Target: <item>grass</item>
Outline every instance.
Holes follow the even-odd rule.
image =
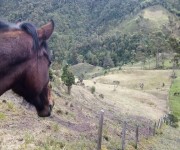
[[[149,7],[141,11],[141,12],[134,16],[128,18],[124,21],[114,28],[105,33],[104,36],[109,36],[114,35],[119,32],[126,33],[131,33],[131,34],[135,32],[140,31],[142,28],[149,32],[153,32],[155,31],[162,30],[163,25],[168,24],[169,22],[168,16],[170,16],[175,17],[170,13],[163,7],[159,5],[157,5],[155,6]],[[140,16],[144,17],[141,19],[138,17]],[[137,20],[139,20],[139,23],[137,23]]]
[[[103,101],[107,103],[107,104],[111,106],[111,105],[115,106],[114,109],[116,108],[120,109],[122,113],[126,114],[131,114],[139,116],[143,116],[147,118],[154,119],[158,119],[163,115],[165,110],[166,110],[166,100],[168,93],[170,82],[169,77],[171,73],[171,71],[167,70],[120,70],[113,73],[110,73],[104,76],[100,76],[91,80],[84,80],[85,85],[89,87],[95,86],[96,90],[96,94],[100,95],[101,94],[105,95]],[[113,89],[114,89],[113,81],[119,81],[120,83],[115,92]],[[142,91],[139,86],[140,83],[144,83],[144,88]],[[163,88],[162,86],[164,82],[165,86]],[[93,83],[93,81],[96,81],[96,84]]]
[[[72,68],[70,68],[74,75],[78,77],[79,76],[83,74],[84,76],[84,78],[88,78],[93,77],[100,75],[101,75],[105,72],[102,72],[105,70],[101,67],[94,66],[86,63],[79,63],[79,64],[72,66],[70,67]]]
[[[154,6],[152,7],[151,7],[147,9],[145,9],[144,14],[144,18],[148,19],[153,23],[151,24],[155,24],[157,29],[159,26],[160,28],[163,24],[167,24],[169,21],[168,17],[168,13],[167,10],[166,10],[161,6]]]
[[[34,142],[34,138],[30,133],[26,133],[24,137],[25,143],[26,145],[31,143]]]
[[[0,120],[4,120],[6,117],[4,113],[0,112]]]
[[[142,69],[146,70],[155,69],[156,67],[156,58],[154,57],[152,58],[151,58],[148,60],[147,61],[144,65],[143,62],[137,62],[132,65],[133,64],[129,63],[123,66],[122,68],[129,69],[134,69],[132,68],[137,69]],[[173,59],[173,55],[171,54],[167,55],[169,56],[165,56],[168,57],[164,59],[164,67],[161,61],[160,63],[159,61],[159,65],[160,65],[162,69],[172,69],[173,64],[172,64],[171,60]]]
[[[163,128],[161,130],[157,131],[156,136],[154,136],[150,137],[147,141],[146,139],[140,141],[140,144],[138,145],[138,149],[141,149],[142,147],[142,146],[147,149],[158,150],[179,150],[180,144],[179,140],[180,140],[179,136],[180,132],[180,128],[176,129],[166,125],[163,125]]]
[[[170,96],[169,94],[170,98],[169,96],[170,102],[170,107],[173,114],[174,115],[180,119],[180,94],[179,95],[175,95],[176,92],[180,93],[180,75],[180,71],[177,71],[177,78],[174,80],[170,90]]]
[[[52,125],[54,126],[52,127],[54,132],[58,132],[59,131],[59,127],[57,123]]]
[[[14,104],[11,102],[7,102],[8,111],[9,110],[14,110]]]
[[[22,118],[21,114],[15,117],[14,121],[25,123],[24,125],[28,124],[26,128],[27,134],[24,131],[15,133],[14,132],[23,130],[19,126],[12,128],[12,131],[8,131],[11,137],[23,136],[23,141],[12,140],[10,144],[7,140],[3,143],[11,147],[16,145],[25,150],[33,149],[38,150],[50,150],[54,149],[65,150],[94,150],[97,146],[96,141],[97,135],[96,137],[97,132],[95,128],[98,123],[95,117],[97,112],[102,108],[104,108],[106,113],[105,118],[105,123],[103,127],[103,143],[102,150],[121,150],[121,140],[119,136],[121,129],[121,125],[117,123],[119,119],[128,118],[128,115],[144,116],[149,119],[156,119],[162,116],[162,111],[166,102],[150,93],[149,90],[155,91],[160,94],[167,93],[170,84],[169,77],[172,71],[164,70],[125,70],[111,69],[108,74],[85,81],[89,87],[89,88],[93,86],[97,89],[94,95],[88,90],[86,88],[79,86],[74,86],[72,89],[72,95],[68,97],[59,97],[53,93],[53,97],[57,99],[54,112],[54,118],[59,117],[60,119],[56,121],[50,118],[44,119],[37,119],[30,120],[31,117],[28,109],[26,110],[27,114],[26,113],[27,118]],[[80,125],[90,121],[94,130],[81,133],[72,130],[70,126],[64,126],[63,123],[68,122]],[[1,103],[5,106],[6,110],[15,108],[19,112],[20,107],[16,107],[17,103],[11,103],[15,105]],[[121,81],[115,92],[114,89],[113,80]],[[145,84],[144,90],[142,90],[137,86],[142,80]],[[157,90],[156,88],[161,86],[162,82],[165,82],[165,87]],[[104,94],[104,99],[97,99],[96,94],[99,98],[99,94]],[[60,85],[57,84],[57,88],[61,91],[61,95],[63,95]],[[131,150],[133,149],[134,143],[130,143]],[[9,111],[7,112],[14,115],[14,111]],[[0,107],[0,112],[5,107]],[[28,123],[33,122],[32,127]],[[4,135],[5,140],[9,138]],[[70,107],[72,103],[74,107]],[[93,81],[97,82],[95,85]],[[10,120],[9,124],[13,122]],[[114,119],[112,120],[111,115]]]
[[[87,139],[83,138],[82,139],[76,140],[75,141],[70,143],[66,146],[66,150],[91,150],[95,149],[96,145],[95,143]]]
[[[41,149],[46,150],[52,150],[59,149],[60,150],[64,148],[65,147],[65,143],[57,140],[58,139],[51,138],[47,138],[46,142],[44,142],[39,150],[43,150]]]

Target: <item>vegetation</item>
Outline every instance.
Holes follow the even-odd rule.
[[[95,86],[92,86],[91,89],[91,93],[94,94],[95,92]]]
[[[71,92],[71,88],[72,86],[75,82],[75,78],[72,72],[68,69],[69,65],[67,65],[63,67],[63,72],[61,78],[64,83],[68,88],[68,94],[72,93]]]
[[[137,61],[141,61],[145,63],[153,57],[157,57],[158,53],[172,52],[175,46],[178,52],[179,50],[179,21],[180,11],[179,13],[180,0],[175,0],[171,1],[167,0],[105,0],[98,0],[94,1],[90,0],[42,0],[38,1],[34,0],[24,0],[20,1],[2,0],[0,6],[1,17],[12,22],[16,22],[20,18],[24,21],[30,21],[38,25],[42,25],[50,19],[54,19],[56,26],[55,31],[49,42],[49,49],[51,50],[53,62],[62,64],[64,63],[75,64],[85,62],[107,68],[109,67],[120,66],[129,62],[133,63]],[[152,17],[157,20],[155,21],[146,12],[146,8],[154,7],[155,5],[160,7],[155,7],[155,10],[149,11],[149,13],[162,10],[161,16],[156,15]],[[157,58],[157,67],[160,67],[159,63]],[[117,30],[112,34],[113,29]],[[162,19],[156,19],[157,16]],[[118,28],[122,26],[124,28]]]
[[[180,110],[179,112],[180,108],[180,100],[179,102],[180,96],[180,72],[178,71],[176,76],[178,77],[175,79],[174,80],[171,87],[170,92],[170,107],[172,111],[172,114],[179,119],[180,119]]]
[[[19,97],[15,99],[16,103],[9,103],[0,105],[0,142],[0,149],[8,149],[16,146],[25,149],[79,149],[92,149],[96,148],[97,131],[98,122],[97,113],[102,108],[106,111],[103,135],[103,149],[120,149],[120,132],[122,129],[122,122],[126,120],[134,125],[138,123],[145,125],[147,122],[156,120],[163,116],[166,109],[166,100],[169,89],[170,82],[169,77],[172,70],[150,70],[153,68],[165,69],[174,68],[179,68],[180,38],[180,0],[72,0],[1,0],[0,7],[1,18],[15,23],[20,17],[24,21],[29,21],[38,26],[45,24],[50,19],[55,20],[55,31],[49,41],[49,49],[52,56],[52,64],[53,68],[49,73],[53,86],[52,97],[56,102],[53,113],[53,117],[46,119],[39,119],[35,118],[36,114],[20,104]],[[168,128],[167,129],[153,139],[141,144],[146,147],[149,143],[149,149],[179,149],[178,137],[180,129]],[[172,113],[171,118],[174,123],[173,126],[178,126],[177,119],[180,115],[178,110],[180,110],[179,99],[179,85],[180,81],[178,72],[177,77],[174,81],[170,91],[170,102]],[[68,88],[68,93],[70,94],[71,88],[75,81],[74,73],[79,78],[80,82],[83,81],[86,86],[74,86],[71,96],[66,95],[64,88],[59,79],[59,76]],[[124,63],[127,66],[137,66],[143,69],[145,68],[149,70],[142,70],[124,69]],[[6,93],[9,101],[13,101],[12,96]],[[65,66],[62,73],[60,72],[61,66]],[[13,120],[6,116],[15,116]],[[23,136],[25,130],[30,131]],[[70,63],[73,67],[66,65]]]
[[[6,118],[5,114],[0,112],[0,120],[4,120]]]

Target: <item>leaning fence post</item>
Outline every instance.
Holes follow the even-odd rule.
[[[159,128],[161,129],[163,121],[163,118],[160,119],[160,124]]]
[[[166,115],[164,115],[163,119],[163,123],[167,122],[166,121]]]
[[[124,122],[124,124],[122,132],[122,150],[125,150],[125,143],[126,129],[126,122]]]
[[[135,149],[137,149],[138,142],[139,132],[139,127],[140,126],[136,125],[136,129],[135,138]]]
[[[150,122],[148,122],[147,131],[146,139],[147,138],[148,139],[150,135]]]
[[[156,130],[156,122],[155,122],[153,130],[153,136],[155,136]]]
[[[158,120],[157,129],[159,129],[160,125],[161,119]]]
[[[104,110],[101,110],[100,114],[99,123],[98,136],[97,150],[101,150],[102,136],[103,123],[104,115]]]

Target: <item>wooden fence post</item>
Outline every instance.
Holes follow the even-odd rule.
[[[153,136],[155,136],[156,130],[156,122],[155,122],[153,130]]]
[[[124,124],[122,132],[122,150],[125,150],[125,143],[126,129],[126,122],[124,122]]]
[[[166,115],[164,115],[163,119],[163,123],[166,123]]]
[[[136,125],[136,129],[135,138],[135,149],[137,149],[138,143],[139,131],[139,127],[140,126]]]
[[[161,119],[158,120],[157,129],[159,129],[160,125]]]
[[[160,118],[160,124],[159,128],[161,129],[163,122],[163,118]]]
[[[101,110],[100,114],[99,123],[98,136],[97,150],[101,150],[102,136],[103,123],[104,117],[104,110]]]
[[[150,123],[148,128],[150,129],[148,129],[149,131],[148,135],[151,136],[152,130],[151,125],[150,127]]]

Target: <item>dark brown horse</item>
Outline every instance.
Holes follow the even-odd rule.
[[[0,95],[1,95],[8,90],[11,89],[16,93],[23,97],[26,101],[35,106],[37,112],[40,117],[45,117],[50,116],[53,104],[53,101],[49,98],[50,89],[48,86],[49,78],[49,74],[48,70],[51,62],[47,48],[46,40],[48,40],[52,33],[54,29],[54,22],[52,21],[38,29],[35,28],[32,24],[28,23],[8,24],[0,21]]]

